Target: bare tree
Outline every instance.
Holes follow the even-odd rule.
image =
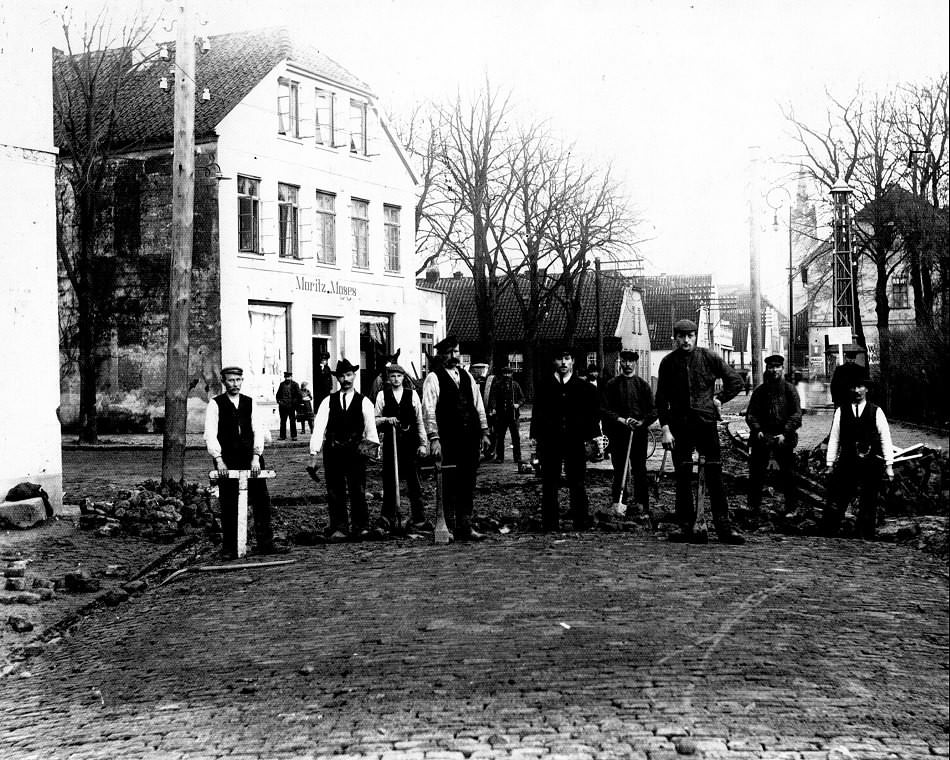
[[[54,123],[60,155],[57,172],[70,191],[59,195],[64,202],[57,215],[57,248],[60,261],[70,285],[75,306],[76,348],[80,380],[80,441],[97,443],[96,389],[97,385],[96,346],[114,321],[119,270],[118,258],[103,251],[107,204],[105,189],[110,176],[110,156],[114,143],[119,115],[117,104],[122,89],[147,58],[140,53],[154,25],[140,18],[114,30],[104,10],[75,28],[68,12],[61,17],[66,53],[55,51],[53,71]]]

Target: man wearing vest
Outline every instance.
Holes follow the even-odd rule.
[[[850,398],[843,401],[835,411],[829,436],[826,463],[830,471],[828,486],[828,502],[823,516],[822,527],[825,535],[837,535],[845,510],[859,488],[860,494],[857,533],[859,537],[870,540],[876,535],[878,493],[883,474],[889,479],[894,478],[893,465],[894,454],[889,427],[884,411],[866,399],[870,380],[866,372],[849,379]]]
[[[359,445],[365,440],[378,445],[379,441],[375,423],[373,406],[367,398],[354,390],[357,367],[344,358],[339,361],[334,373],[341,388],[323,400],[316,414],[315,427],[310,441],[311,467],[317,468],[317,456],[322,450],[323,454],[330,524],[325,533],[331,541],[343,541],[350,537],[361,539],[369,536],[369,519],[365,493],[366,481],[366,458]],[[350,501],[350,520],[347,514],[347,493]]]
[[[484,539],[484,535],[472,529],[473,500],[476,476],[481,450],[487,450],[490,443],[487,420],[482,399],[477,383],[470,373],[461,368],[459,343],[455,336],[448,336],[435,345],[441,364],[425,378],[422,395],[423,417],[432,455],[451,469],[443,469],[443,506],[446,523],[457,541],[476,541]]]
[[[574,351],[566,346],[554,353],[554,371],[542,377],[537,386],[530,428],[530,437],[536,444],[542,480],[542,530],[547,532],[560,530],[558,495],[561,480],[562,464],[570,490],[570,505],[574,529],[580,531],[587,530],[589,506],[585,483],[587,455],[586,443],[600,436],[599,399],[597,388],[574,372]]]
[[[406,527],[410,530],[420,531],[433,530],[432,524],[426,522],[417,462],[417,457],[424,457],[428,452],[427,437],[423,423],[421,403],[416,392],[404,386],[405,370],[397,364],[387,366],[388,382],[377,395],[375,405],[375,419],[378,430],[382,431],[383,467],[383,504],[381,516],[384,530],[391,533],[401,531],[400,516],[396,510],[397,491],[399,487],[396,477],[406,482],[410,505],[410,522]],[[397,441],[395,453],[393,447],[393,430]]]
[[[749,442],[750,448],[748,494],[747,506],[751,513],[758,513],[761,507],[762,491],[766,469],[772,456],[778,466],[784,491],[786,514],[797,510],[797,489],[795,481],[795,460],[794,451],[798,441],[798,430],[802,423],[802,413],[798,393],[794,386],[784,379],[784,357],[775,353],[765,358],[764,382],[753,391],[746,413],[746,419],[750,432]]]
[[[240,393],[243,381],[243,369],[235,365],[222,368],[221,375],[226,392],[214,397],[207,407],[204,434],[207,451],[213,459],[215,468],[221,473],[231,470],[248,470],[257,474],[263,467],[263,453],[266,431],[263,415],[251,397]],[[266,554],[274,551],[271,521],[271,505],[265,479],[248,479],[248,501],[252,508],[258,554]],[[222,478],[218,481],[224,552],[226,556],[234,557],[237,535],[237,509],[239,486],[238,479]]]

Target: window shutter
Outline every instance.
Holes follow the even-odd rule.
[[[366,108],[366,137],[365,156],[376,156],[380,155],[381,149],[381,140],[382,129],[379,121],[380,117],[376,108]]]
[[[268,201],[261,200],[260,238],[261,254],[276,254],[278,249],[277,244],[277,202],[272,200]]]
[[[349,149],[349,137],[348,122],[343,125],[335,125],[333,132],[334,134],[333,145],[332,147],[337,148],[344,147]]]
[[[314,209],[311,207],[300,207],[298,217],[299,233],[298,246],[300,260],[314,258],[313,234],[313,221]]]

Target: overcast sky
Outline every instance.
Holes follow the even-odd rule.
[[[778,106],[792,103],[800,116],[821,118],[826,102],[825,87],[845,98],[860,85],[871,91],[905,81],[921,81],[947,71],[950,21],[947,0],[693,0],[468,0],[192,0],[209,34],[284,24],[370,84],[390,113],[405,112],[413,102],[475,91],[486,79],[513,92],[513,99],[529,118],[548,120],[553,130],[597,163],[613,165],[643,223],[640,229],[648,272],[712,272],[720,282],[749,282],[748,175],[750,146],[759,145],[763,159],[780,159],[794,150]],[[781,296],[787,263],[785,232],[762,231],[763,288]],[[174,2],[146,0],[145,6],[173,15]],[[127,12],[132,0],[110,0],[116,12]],[[77,0],[81,8],[100,4],[95,0]]]

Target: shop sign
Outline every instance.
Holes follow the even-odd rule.
[[[351,300],[357,297],[357,289],[356,287],[337,280],[327,280],[320,278],[310,278],[297,275],[296,279],[297,289],[303,291],[328,294],[337,295],[344,300]]]

